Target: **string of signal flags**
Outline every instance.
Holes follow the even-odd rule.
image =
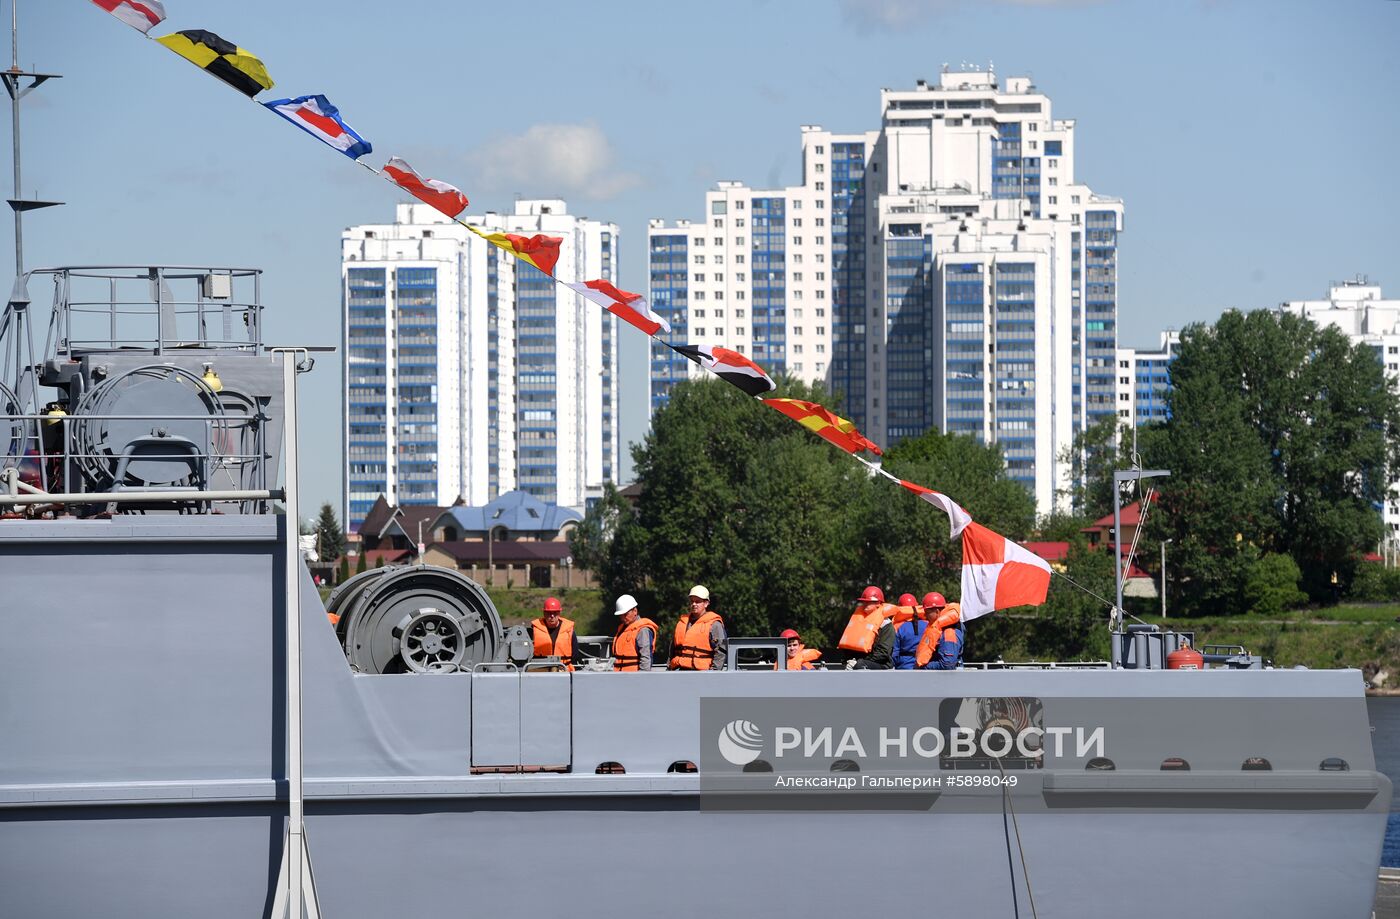
[[[563,239],[540,234],[527,237],[476,226],[460,218],[470,201],[458,187],[437,179],[423,178],[405,161],[395,155],[379,170],[361,159],[373,152],[373,145],[353,129],[325,95],[311,94],[260,102],[255,98],[275,85],[261,59],[209,30],[195,29],[176,31],[156,38],[149,33],[167,18],[162,0],[90,0],[99,7],[284,120],[550,278],[559,285],[592,302],[798,424],[859,461],[873,473],[888,479],[946,513],[950,522],[950,539],[962,537],[961,611],[964,622],[997,610],[1044,603],[1051,574],[1049,564],[1018,544],[973,521],[969,513],[943,493],[894,476],[861,454],[883,455],[882,448],[859,432],[854,424],[815,402],[766,396],[778,387],[764,368],[737,351],[718,346],[671,343],[659,334],[672,332],[667,319],[653,310],[647,297],[621,289],[604,278],[571,283],[554,275]]]

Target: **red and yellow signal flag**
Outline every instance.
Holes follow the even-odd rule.
[[[804,427],[846,452],[853,454],[868,450],[877,455],[883,455],[880,447],[859,432],[853,422],[835,414],[819,404],[796,399],[778,398],[763,399],[766,404],[796,421]]]

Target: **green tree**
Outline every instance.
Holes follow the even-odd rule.
[[[1301,605],[1307,600],[1307,595],[1298,589],[1301,572],[1295,561],[1287,554],[1264,554],[1251,568],[1244,585],[1243,598],[1247,611],[1254,614],[1275,616]]]
[[[367,570],[367,558],[363,551],[358,554],[358,559],[355,570],[357,574]]]
[[[1243,592],[1254,564],[1264,553],[1289,554],[1301,569],[1303,589],[1315,600],[1329,600],[1348,588],[1362,556],[1381,536],[1380,507],[1392,472],[1400,465],[1400,401],[1370,349],[1352,345],[1335,329],[1322,329],[1294,315],[1263,310],[1247,314],[1229,311],[1213,326],[1188,326],[1171,369],[1170,419],[1146,453],[1147,464],[1169,467],[1173,476],[1162,483],[1164,510],[1156,535],[1174,538],[1170,567],[1185,605],[1193,612],[1234,612],[1249,607]]]
[[[333,506],[328,501],[321,506],[314,530],[318,537],[319,556],[323,562],[331,562],[343,555],[345,546],[345,538]]]
[[[347,556],[343,555],[340,558],[337,573],[337,583],[343,583],[349,578],[349,562]]]

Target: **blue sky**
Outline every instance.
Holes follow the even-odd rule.
[[[378,167],[392,154],[468,192],[474,212],[508,209],[514,197],[565,197],[573,212],[617,222],[623,233],[620,287],[646,290],[645,220],[700,217],[704,191],[719,179],[776,187],[798,180],[800,124],[853,132],[878,127],[878,90],[935,78],[944,63],[993,63],[1001,75],[1029,75],[1052,99],[1055,116],[1078,121],[1078,175],[1097,192],[1124,197],[1127,223],[1120,254],[1120,343],[1153,346],[1161,329],[1214,318],[1226,307],[1256,308],[1324,293],[1328,282],[1365,272],[1400,297],[1400,180],[1397,176],[1400,2],[1084,2],[965,0],[713,0],[705,4],[619,2],[495,4],[416,0],[374,5],[318,0],[166,0],[166,30],[207,28],[261,56],[277,84],[269,98],[324,92],[376,150],[366,160]],[[25,220],[27,266],[106,263],[223,264],[263,268],[270,340],[280,344],[339,344],[339,232],[348,225],[391,220],[396,191],[83,0],[20,0],[21,65],[65,75],[28,97],[24,108],[25,192],[70,203]],[[304,379],[303,488],[307,502],[339,501],[339,361],[335,357]],[[623,327],[622,428],[624,443],[645,433],[646,339]],[[13,245],[7,222],[0,244]]]

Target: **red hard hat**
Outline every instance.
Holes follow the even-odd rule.
[[[798,631],[791,629],[786,629],[781,633],[779,637],[785,640],[790,639],[797,639],[800,637]]]
[[[559,600],[553,597],[549,597],[544,601],[543,612],[547,613],[552,612],[560,612],[563,610]]]
[[[912,593],[903,593],[899,599],[898,605],[904,607],[908,607],[912,608],[918,606],[918,602]]]
[[[883,603],[885,599],[882,589],[874,585],[866,587],[859,599],[862,602],[878,602]]]
[[[942,594],[937,592],[929,592],[924,596],[922,606],[926,609],[936,609],[946,607],[946,601]]]

